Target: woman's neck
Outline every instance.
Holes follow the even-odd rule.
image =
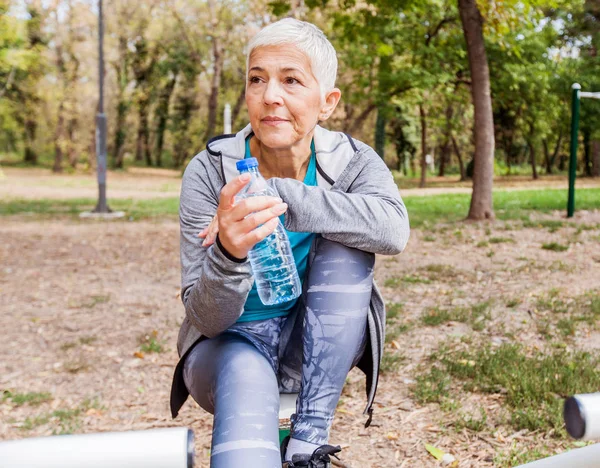
[[[250,141],[250,150],[253,157],[257,158],[259,165],[259,169],[264,178],[268,179],[272,177],[285,178],[292,178],[301,181],[303,181],[307,171],[311,155],[311,151],[312,133],[292,147],[281,150],[270,148],[264,145],[254,136]]]

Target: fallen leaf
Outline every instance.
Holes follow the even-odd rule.
[[[425,444],[425,447],[428,452],[435,458],[440,461],[442,461],[445,454],[443,451],[429,444]]]
[[[142,352],[138,351],[137,351],[133,353],[134,357],[136,357],[140,359],[144,359],[144,354]]]
[[[390,440],[397,440],[399,439],[399,435],[397,433],[389,432],[386,436],[387,439]]]

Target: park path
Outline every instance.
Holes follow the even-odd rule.
[[[0,200],[18,199],[33,200],[52,200],[90,198],[94,199],[98,196],[95,174],[54,174],[47,169],[0,168]],[[146,199],[179,197],[182,172],[168,169],[153,169],[131,168],[124,172],[109,171],[107,178],[107,194],[109,199]],[[497,178],[494,186],[498,190],[537,190],[545,188],[567,189],[568,182],[565,176],[546,176],[536,181],[524,176]],[[403,186],[414,183],[408,180],[406,185],[401,180],[399,184],[403,195],[420,196],[461,193],[472,193],[468,182],[459,182],[451,178],[432,177],[427,188],[415,188]],[[577,187],[600,187],[600,179],[581,178],[577,180]]]

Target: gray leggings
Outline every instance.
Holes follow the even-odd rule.
[[[281,333],[287,319],[283,317],[251,322],[235,324],[219,336],[199,342],[187,357],[184,366],[184,381],[191,395],[202,408],[214,414],[211,456],[211,468],[281,468],[278,428],[279,391],[292,388],[294,379],[298,380],[301,369],[301,380],[296,412],[292,417],[292,437],[319,445],[327,443],[332,420],[347,374],[357,363],[365,349],[367,320],[373,277],[374,255],[318,237],[315,256],[310,268],[300,310],[300,329],[293,332],[288,347],[302,347],[302,354],[296,358],[301,367],[294,373],[293,357],[286,363],[286,355],[298,354],[289,349],[283,350],[281,367],[279,361],[279,343]],[[302,343],[293,339],[302,335]]]

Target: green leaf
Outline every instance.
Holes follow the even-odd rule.
[[[428,452],[435,458],[440,461],[442,460],[445,454],[443,451],[429,444],[425,444],[425,447]]]

